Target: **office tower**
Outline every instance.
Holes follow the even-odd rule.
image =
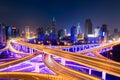
[[[77,28],[77,37],[81,32],[81,30],[80,23],[78,23]]]
[[[45,41],[46,39],[46,37],[44,33],[44,28],[43,27],[39,27],[37,30],[37,37],[38,41]]]
[[[50,27],[46,27],[45,30],[45,35],[48,36],[49,36],[49,35],[51,32],[51,28]]]
[[[58,31],[58,38],[59,40],[63,39],[64,35],[65,37],[64,30],[65,29],[61,29],[59,30]]]
[[[30,38],[30,27],[29,26],[25,26],[25,36],[26,38]]]
[[[114,33],[118,33],[118,28],[114,28]]]
[[[4,24],[2,27],[2,38],[3,36],[2,41],[4,43],[6,43],[7,39],[6,38],[6,26]]]
[[[17,31],[15,26],[12,26],[12,37],[14,37],[14,39],[17,35]]]
[[[87,43],[88,43],[88,34],[92,34],[92,24],[91,19],[86,19],[85,23],[84,36],[84,42]]]
[[[2,37],[3,39],[2,32],[2,25],[0,23],[0,43],[2,43]]]
[[[99,37],[100,33],[100,27],[96,27],[94,30],[94,37]]]
[[[64,36],[67,36],[67,31],[68,30],[64,29]]]
[[[53,16],[52,25],[52,32],[56,33],[56,22],[54,17]]]
[[[70,36],[71,42],[75,43],[76,41],[77,43],[77,27],[76,26],[72,26],[71,29],[71,38]]]
[[[39,27],[38,29],[37,27],[37,34],[44,34],[44,28],[43,27]]]
[[[18,27],[16,30],[16,37],[19,37],[20,36],[20,32]]]
[[[104,23],[100,29],[100,35],[102,42],[107,42],[108,38],[108,31],[106,23],[105,25]]]
[[[11,26],[7,26],[4,24],[0,24],[0,42],[2,43],[6,43],[6,40],[12,37],[12,27]]]
[[[88,35],[88,34],[92,34],[92,24],[91,19],[86,19],[85,24],[85,30],[84,34],[85,32],[85,37],[89,36]]]
[[[6,39],[8,39],[12,37],[12,26],[7,26],[5,27],[6,33]]]
[[[114,28],[113,35],[114,36],[112,36],[114,40],[118,40],[119,38],[119,33],[118,28]]]

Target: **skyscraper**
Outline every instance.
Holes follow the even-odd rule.
[[[100,30],[100,36],[102,41],[107,42],[108,36],[108,32],[107,25],[105,24],[103,24]]]
[[[94,30],[94,37],[99,37],[100,31],[100,27],[96,27]]]
[[[12,26],[12,37],[16,37],[17,35],[17,30],[15,26]]]
[[[65,37],[64,30],[65,29],[61,29],[59,30],[58,31],[58,38],[59,40],[63,39],[64,35]]]
[[[8,39],[12,37],[12,26],[6,26],[5,28],[6,32],[5,30],[6,34],[6,39]]]
[[[26,38],[30,38],[30,27],[29,26],[25,26],[25,36]]]
[[[76,26],[72,26],[71,29],[71,38],[70,36],[71,42],[76,42],[77,40],[77,27]]]
[[[56,22],[54,17],[53,16],[52,25],[52,32],[55,32],[56,34]]]
[[[2,43],[2,25],[0,23],[0,43]]]
[[[85,35],[83,36],[87,37],[89,35],[87,34],[92,34],[92,24],[91,19],[86,19],[85,24],[85,33],[84,31]]]
[[[77,28],[77,37],[81,32],[81,30],[80,23],[78,23]]]

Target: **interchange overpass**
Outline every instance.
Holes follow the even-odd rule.
[[[30,47],[30,48],[38,50],[36,51],[41,51],[47,54],[48,55],[53,55],[58,56],[62,58],[68,59],[74,62],[76,62],[83,65],[96,69],[107,72],[108,73],[113,74],[117,76],[120,76],[120,72],[119,74],[120,69],[119,68],[120,64],[116,62],[109,61],[105,62],[107,61],[103,59],[98,59],[85,56],[71,53],[72,52],[67,52],[57,49],[53,49],[47,48],[44,46],[37,45],[33,44],[25,43],[27,42],[22,42],[18,40],[11,42],[17,44],[24,46]]]

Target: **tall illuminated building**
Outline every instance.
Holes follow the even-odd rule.
[[[92,34],[92,24],[91,19],[86,19],[85,24],[85,30],[84,34],[85,32],[85,36],[86,38],[88,34]]]
[[[67,30],[65,28],[64,30],[64,34],[66,37],[67,34]]]
[[[25,26],[25,36],[26,38],[30,38],[30,27],[29,26]]]
[[[64,33],[64,29],[60,29],[59,31],[58,29],[58,39],[60,40],[64,38],[65,34]]]
[[[72,26],[71,29],[71,37],[70,38],[71,42],[75,43],[76,41],[77,43],[77,27],[76,26]]]
[[[2,43],[2,25],[0,23],[0,43]]]
[[[8,39],[12,37],[12,26],[7,26],[5,27],[6,33],[6,39]]]
[[[11,26],[7,26],[4,24],[0,24],[0,42],[2,43],[6,43],[7,39],[11,38],[12,36],[12,27]]]
[[[52,32],[55,32],[56,34],[56,22],[54,17],[53,16],[52,25]]]
[[[119,38],[119,33],[118,28],[114,28],[113,34],[113,38],[112,36],[113,40],[118,40]]]
[[[88,34],[92,34],[92,24],[91,19],[86,19],[85,23],[84,36],[84,42],[87,43],[88,43]]]
[[[17,35],[17,30],[15,26],[12,26],[12,37],[14,37],[14,39]]]
[[[105,24],[103,24],[100,29],[100,33],[101,41],[103,42],[107,42],[108,38],[108,31],[107,27],[109,27]]]
[[[77,28],[77,37],[81,32],[81,30],[80,23],[78,23]]]
[[[100,27],[96,27],[94,30],[94,37],[99,37],[100,31]]]

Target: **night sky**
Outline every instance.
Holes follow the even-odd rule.
[[[57,26],[58,29],[65,28],[69,31],[71,26],[74,25],[75,25],[79,22],[83,32],[85,21],[85,19],[89,18],[92,20],[93,26],[94,27],[100,26],[103,24],[107,24],[109,28],[110,31],[113,31],[113,28],[119,28],[120,26],[120,0],[0,0],[0,22],[9,25],[15,25],[15,26],[20,28],[25,26],[40,27],[44,27],[51,26],[52,17],[55,17]]]

